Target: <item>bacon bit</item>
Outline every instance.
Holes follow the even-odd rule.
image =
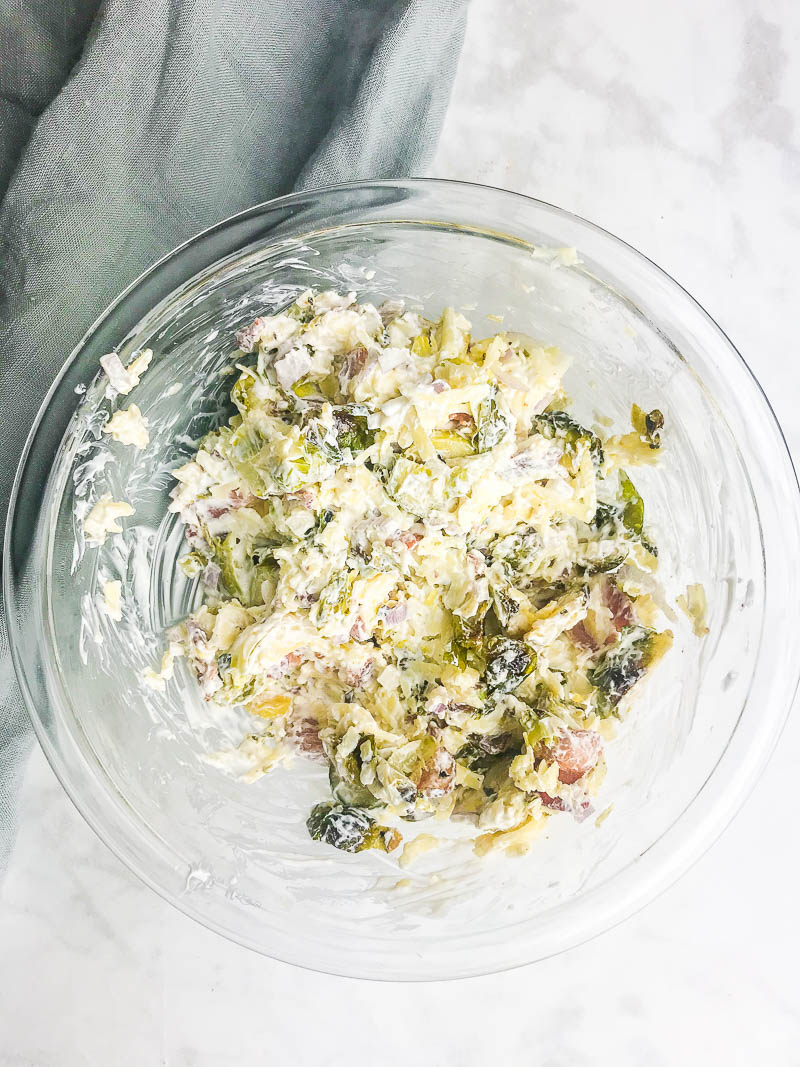
[[[385,544],[390,547],[398,543],[403,545],[410,550],[414,548],[423,538],[424,534],[410,529],[386,539]]]
[[[303,662],[304,656],[299,652],[292,652],[284,656],[282,660],[267,670],[266,673],[269,677],[276,678],[284,677]]]
[[[396,626],[403,622],[407,615],[407,607],[405,603],[401,603],[390,606],[383,605],[379,610],[379,617],[390,627]]]
[[[435,393],[439,394],[444,391],[448,388],[447,384],[443,381],[439,380],[434,380],[432,384],[433,390]]]
[[[501,754],[507,750],[511,741],[511,734],[507,732],[492,736],[486,736],[472,735],[478,748],[485,753],[491,755]]]
[[[236,341],[240,350],[245,353],[251,353],[255,350],[261,330],[265,321],[263,317],[258,317],[247,327],[241,330],[236,333]]]
[[[199,651],[206,649],[208,639],[204,629],[196,622],[190,618],[186,620],[186,630],[192,647]]]
[[[592,805],[588,798],[584,798],[576,804],[568,801],[565,798],[557,796],[555,797],[543,791],[535,791],[540,798],[543,806],[551,811],[567,812],[571,813],[578,823],[585,820],[593,811]]]
[[[364,642],[370,638],[371,633],[367,628],[361,616],[357,617],[350,630],[350,636],[353,641]]]
[[[537,751],[538,758],[544,759],[550,763],[554,761],[559,765],[559,781],[568,785],[573,784],[594,768],[602,752],[602,738],[594,730],[568,730],[559,737],[554,745],[541,745]]]
[[[401,844],[403,839],[401,834],[395,828],[388,828],[384,831],[383,836],[384,844],[387,852],[392,852]]]
[[[342,388],[349,381],[358,375],[365,367],[368,357],[368,349],[363,345],[356,345],[346,356],[339,373],[339,381]]]
[[[478,550],[472,549],[467,554],[467,559],[475,575],[479,576],[485,573],[486,563],[484,556]]]
[[[201,500],[196,503],[203,506],[209,518],[219,518],[233,510],[251,506],[257,502],[259,498],[251,494],[243,494],[239,489],[234,489],[229,494],[224,503],[217,504],[205,503]]]
[[[599,649],[600,645],[593,635],[589,633],[583,621],[581,621],[567,631],[568,636],[580,647],[584,648],[593,652]]]
[[[209,700],[214,693],[224,686],[220,677],[216,660],[212,660],[208,662],[200,661],[195,664],[201,691],[205,700]]]
[[[191,548],[205,555],[210,554],[210,547],[208,543],[201,534],[198,527],[191,525],[187,525],[185,529],[185,539]]]
[[[345,682],[350,688],[357,689],[362,689],[366,684],[372,674],[374,667],[374,659],[368,659],[358,670],[348,669],[345,673]]]
[[[610,610],[615,628],[619,633],[624,627],[632,625],[634,621],[633,608],[633,602],[610,578],[603,583],[602,596],[604,605]],[[613,643],[608,641],[605,643]]]
[[[307,509],[311,509],[314,504],[314,496],[310,491],[303,489],[285,494],[287,499],[294,500],[298,502]]]
[[[474,427],[475,425],[474,419],[472,415],[466,412],[454,412],[449,415],[449,419],[450,423],[458,427]]]
[[[440,746],[429,762],[425,764],[417,787],[419,792],[430,798],[436,798],[444,796],[451,792],[455,784],[456,770],[456,764],[452,755],[444,748]]]
[[[287,737],[301,753],[320,762],[325,762],[324,749],[319,734],[320,728],[319,724],[315,719],[308,717],[297,719],[291,719],[288,725]]]
[[[200,574],[201,580],[206,587],[211,590],[218,589],[222,572],[220,568],[217,564],[210,562],[203,569]]]

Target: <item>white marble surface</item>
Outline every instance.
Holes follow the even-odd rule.
[[[676,1065],[767,1067],[800,1064],[800,994],[795,972],[800,946],[795,770],[800,756],[800,716],[793,717],[761,785],[719,843],[680,883],[625,925],[552,961],[500,976],[442,985],[383,987],[311,974],[258,957],[194,925],[137,882],[82,823],[37,750],[29,765],[22,796],[22,830],[0,898],[0,1066],[5,1067],[229,1067],[268,1062],[351,1066],[443,1063],[469,1067],[507,1060],[544,1067],[670,1067]],[[561,205],[598,222],[644,251],[682,282],[726,328],[762,381],[800,456],[800,372],[792,311],[800,281],[794,250],[800,241],[797,189],[800,176],[800,6],[796,0],[674,0],[669,4],[642,4],[629,0],[474,0],[466,45],[443,138],[430,173],[507,186]]]

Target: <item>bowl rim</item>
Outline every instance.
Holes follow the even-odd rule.
[[[76,789],[72,789],[62,756],[51,742],[26,680],[15,625],[15,584],[11,565],[13,533],[21,484],[32,446],[52,400],[69,370],[95,332],[131,294],[181,252],[236,223],[274,208],[311,198],[322,199],[369,188],[465,188],[482,196],[499,194],[523,205],[532,205],[583,226],[645,264],[682,295],[737,359],[762,399],[773,430],[777,431],[776,447],[784,459],[795,505],[800,497],[800,485],[788,442],[766,392],[743,356],[713,316],[678,281],[635,246],[581,215],[540,199],[502,187],[464,181],[431,177],[427,178],[372,179],[339,183],[288,193],[248,207],[199,231],[160,257],[131,281],[91,324],[70,352],[46,393],[29,430],[15,471],[5,524],[2,559],[2,591],[7,610],[10,656],[29,718],[49,764],[69,798],[98,837],[135,876],[173,906],[203,926],[260,954],[321,973],[383,981],[419,981],[442,980],[442,975],[382,975],[312,964],[283,953],[272,953],[194,907],[188,894],[176,895],[139,866],[88,807]],[[747,779],[734,797],[729,788],[696,826],[693,834],[658,861],[648,880],[642,880],[633,902],[610,910],[599,924],[590,925],[559,945],[532,958],[518,958],[504,964],[466,970],[445,977],[452,980],[515,969],[542,960],[589,941],[625,921],[667,890],[707,852],[739,812],[779,742],[800,684],[800,661],[791,673],[787,671],[782,711],[774,716],[774,734],[749,769]],[[728,749],[730,738],[701,788],[668,827],[629,864],[640,861],[675,828],[707,788]],[[167,300],[175,288],[162,297]]]

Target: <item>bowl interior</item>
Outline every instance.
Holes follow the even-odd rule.
[[[765,549],[752,474],[741,448],[740,399],[684,327],[670,328],[671,301],[689,297],[654,283],[643,260],[640,284],[621,283],[595,234],[576,262],[552,249],[575,235],[546,213],[539,231],[509,225],[508,235],[485,226],[405,217],[401,216],[335,224],[259,238],[176,290],[147,313],[118,347],[124,363],[140,348],[153,348],[154,362],[130,397],[150,420],[150,444],[141,452],[116,443],[100,432],[111,403],[94,359],[77,373],[84,384],[34,517],[26,567],[37,587],[29,621],[39,645],[37,705],[42,728],[65,757],[67,785],[96,824],[145,879],[209,924],[269,954],[326,970],[385,978],[442,977],[482,972],[544,955],[582,937],[638,895],[630,874],[690,809],[732,742],[756,674],[766,610]],[[142,672],[159,664],[166,629],[199,603],[199,589],[175,567],[183,547],[181,523],[166,511],[172,469],[191,455],[199,436],[228,417],[234,332],[257,316],[277,310],[307,287],[354,290],[363,301],[399,296],[433,317],[452,302],[472,320],[474,336],[497,332],[497,322],[559,346],[572,360],[565,382],[581,421],[610,416],[618,433],[628,431],[631,403],[662,409],[666,420],[662,464],[634,472],[660,552],[658,575],[669,607],[690,583],[702,583],[708,599],[710,634],[698,639],[679,610],[670,621],[675,647],[646,684],[608,753],[609,772],[597,803],[597,813],[612,808],[600,825],[557,816],[526,857],[474,857],[469,842],[450,840],[402,871],[390,856],[341,854],[310,841],[304,824],[310,805],[326,796],[327,775],[302,759],[250,784],[239,779],[213,755],[248,732],[247,715],[234,710],[213,722],[183,663],[162,693],[145,684]],[[80,519],[100,494],[131,502],[136,513],[101,550],[84,546]],[[123,620],[113,624],[102,609],[103,583],[122,579]]]

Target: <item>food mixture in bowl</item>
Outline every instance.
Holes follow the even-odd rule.
[[[345,851],[397,848],[404,820],[461,820],[475,827],[478,853],[496,845],[520,849],[554,812],[585,819],[605,770],[604,748],[639,682],[669,647],[672,635],[660,625],[657,551],[644,524],[644,505],[627,469],[658,459],[663,416],[632,407],[633,431],[614,437],[575,422],[561,384],[567,361],[557,349],[510,330],[472,341],[469,321],[450,307],[434,323],[396,303],[356,303],[353,295],[307,291],[281,314],[259,318],[237,336],[234,417],[204,438],[193,460],[176,470],[172,508],[181,515],[190,551],[181,565],[204,584],[204,603],[173,634],[166,670],[175,654],[186,654],[209,706],[240,705],[252,713],[252,732],[239,746],[253,779],[296,754],[327,763],[332,794],[309,814],[310,835]]]

